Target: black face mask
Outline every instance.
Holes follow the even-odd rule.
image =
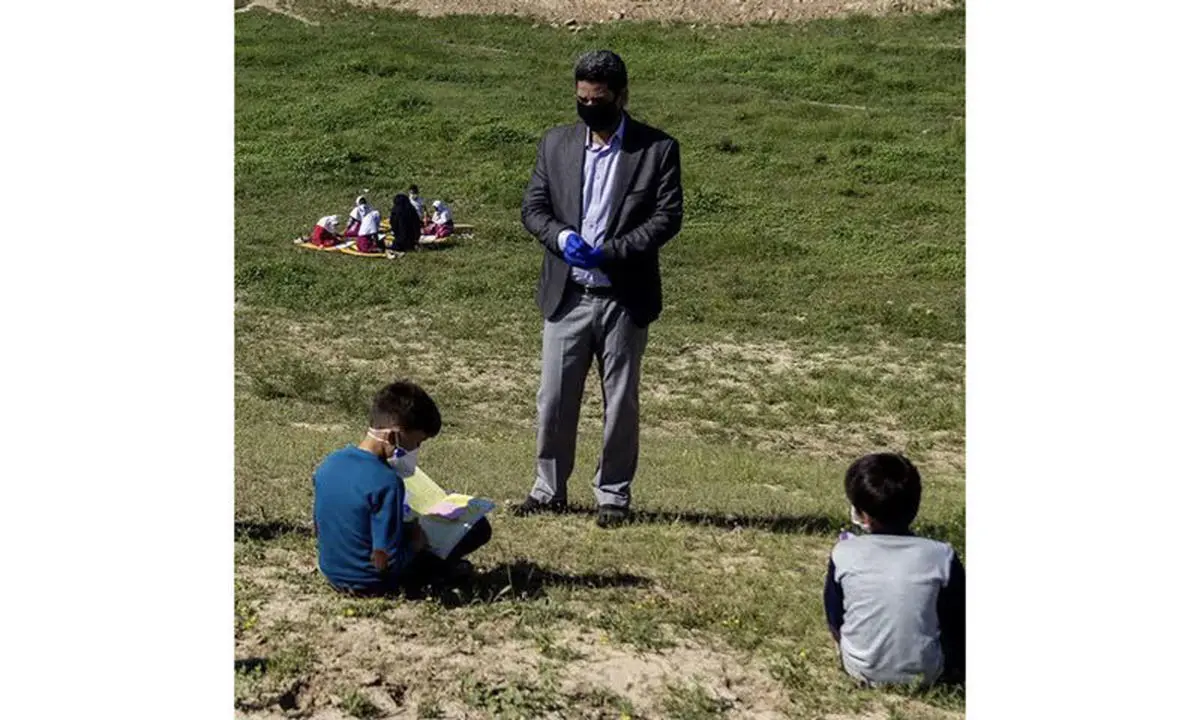
[[[619,125],[622,115],[622,111],[615,102],[607,102],[590,105],[586,105],[577,101],[577,111],[580,118],[592,131],[601,132],[613,130]]]

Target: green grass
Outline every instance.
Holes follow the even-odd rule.
[[[470,707],[484,711],[487,717],[518,720],[522,718],[541,717],[554,713],[561,713],[568,710],[563,697],[550,678],[543,678],[535,682],[507,680],[501,683],[474,680],[464,683],[463,696]]]
[[[377,718],[382,716],[382,711],[368,698],[356,690],[351,690],[342,701],[341,706],[346,713],[355,718],[366,719]]]
[[[962,693],[863,692],[842,677],[824,624],[819,593],[833,536],[848,522],[840,475],[858,454],[886,448],[906,451],[927,480],[918,530],[951,543],[965,556],[963,461],[964,153],[963,13],[733,28],[689,28],[630,23],[600,25],[575,34],[508,18],[422,18],[299,2],[296,9],[322,23],[315,27],[257,9],[236,15],[236,641],[240,707],[252,711],[283,700],[305,708],[338,696],[350,715],[393,714],[412,704],[418,716],[716,717],[766,709],[800,718],[872,710],[904,717],[962,715]],[[633,493],[642,521],[613,533],[593,527],[586,478],[599,446],[599,395],[590,384],[571,501],[579,512],[559,518],[517,519],[499,510],[494,541],[478,554],[476,582],[425,600],[347,600],[331,593],[313,571],[310,472],[328,451],[360,438],[369,393],[395,376],[412,376],[429,389],[442,408],[446,428],[422,453],[422,467],[453,488],[502,500],[522,498],[531,480],[541,321],[532,300],[542,250],[520,227],[518,207],[540,132],[572,119],[570,63],[577,51],[612,46],[630,63],[632,114],[671,132],[682,144],[685,228],[664,250],[665,315],[652,328],[643,376],[641,465]],[[381,204],[412,181],[430,198],[448,199],[477,233],[451,248],[384,262],[296,250],[288,241],[325,213],[344,213],[363,187]],[[591,671],[595,667],[639,668],[633,687]],[[389,682],[408,688],[389,700]]]
[[[683,232],[664,254],[668,315],[674,327],[707,335],[715,327],[764,337],[917,338],[960,342],[963,337],[963,50],[939,45],[962,40],[962,14],[704,31],[639,24],[604,25],[575,35],[506,18],[425,20],[387,12],[340,15],[315,28],[256,10],[238,16],[236,35],[237,290],[245,302],[306,311],[433,307],[482,315],[484,323],[527,318],[539,249],[520,227],[517,210],[532,162],[535,140],[547,127],[572,120],[570,58],[587,47],[612,46],[623,52],[631,68],[631,112],[673,133],[681,141],[687,214]],[[459,217],[481,226],[485,242],[396,264],[355,262],[319,254],[299,255],[282,240],[309,228],[320,213],[346,210],[357,189],[370,188],[381,201],[415,180],[428,196],[453,201]],[[863,105],[866,112],[813,105],[809,101]],[[487,274],[468,272],[485,262]],[[375,41],[355,41],[374,31]]]

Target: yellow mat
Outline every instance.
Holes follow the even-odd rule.
[[[303,249],[321,252],[337,252],[360,257],[393,259],[404,253],[393,249],[394,237],[390,232],[390,224],[385,218],[381,223],[381,238],[387,251],[364,253],[357,250],[354,239],[340,241],[338,244],[324,247],[312,244],[307,237],[297,237],[292,241],[295,246]],[[469,236],[473,225],[456,225],[454,233],[448,236],[441,238],[431,235],[423,235],[418,238],[418,245],[425,246],[451,244],[458,238]]]
[[[336,251],[339,249],[339,245],[325,246],[325,247],[312,244],[307,238],[297,238],[292,242],[296,246],[303,249],[328,252],[332,251]]]
[[[474,230],[474,226],[470,224],[461,224],[455,223],[455,234],[461,233],[468,234]],[[380,228],[381,232],[390,233],[391,229],[389,218],[383,218],[381,221]]]
[[[339,248],[340,252],[350,255],[361,257],[387,259],[394,259],[398,254],[390,251],[378,252],[373,252],[365,253],[357,250],[356,246],[352,245],[351,246]]]

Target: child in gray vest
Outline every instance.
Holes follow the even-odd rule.
[[[852,463],[845,476],[845,491],[851,506],[851,520],[867,534],[844,537],[834,546],[829,563],[824,594],[826,616],[844,668],[850,676],[868,685],[913,684],[928,685],[938,681],[961,682],[965,676],[965,571],[953,548],[945,543],[914,536],[909,529],[919,510],[922,483],[916,467],[900,454],[870,454]]]

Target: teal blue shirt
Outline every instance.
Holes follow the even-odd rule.
[[[405,493],[404,484],[389,465],[376,455],[356,447],[348,446],[329,455],[314,472],[314,521],[318,551],[318,566],[330,583],[338,587],[356,590],[371,590],[388,583],[407,565],[411,557],[403,526]],[[382,573],[370,561],[375,550],[385,550],[390,560],[389,565]]]

